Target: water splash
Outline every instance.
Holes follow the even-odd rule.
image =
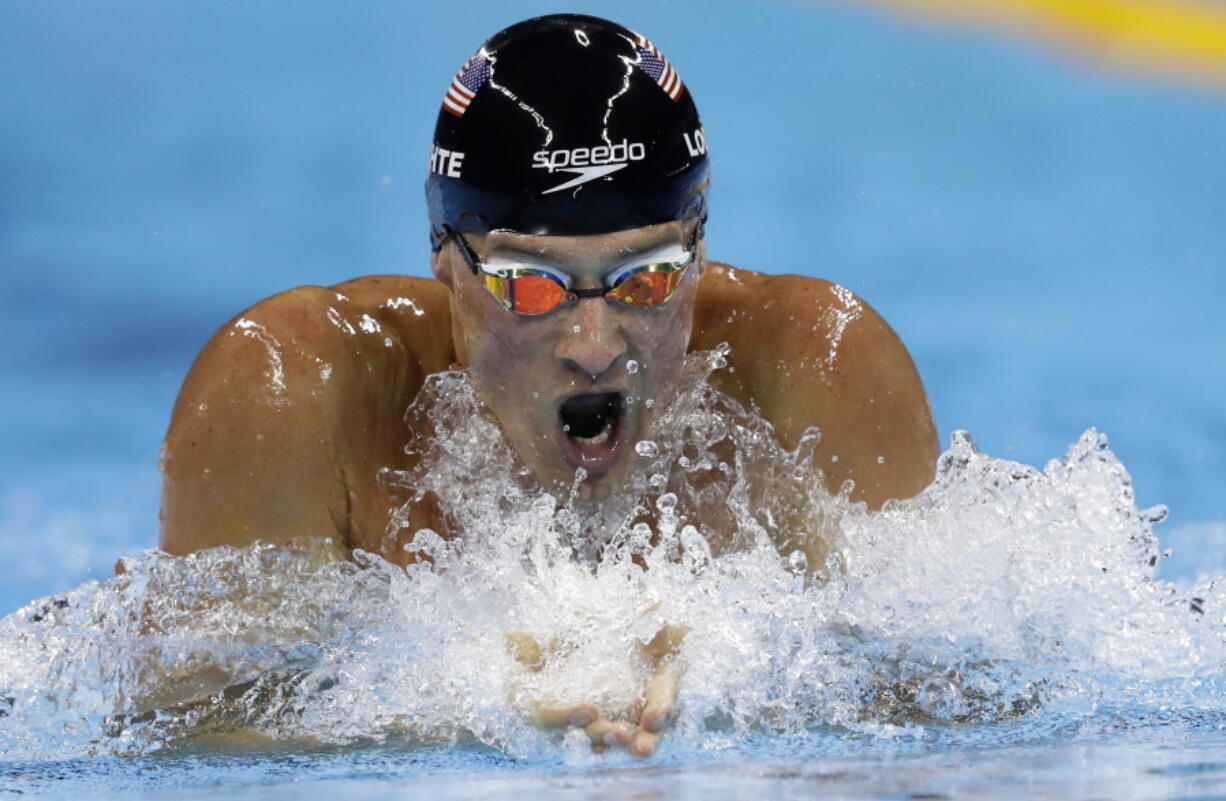
[[[875,513],[825,490],[812,455],[820,434],[811,431],[792,452],[780,448],[768,423],[711,387],[706,378],[726,357],[719,351],[690,357],[678,399],[630,456],[642,466],[624,493],[595,511],[540,490],[482,407],[464,373],[434,375],[411,412],[424,427],[421,469],[384,477],[420,489],[388,530],[398,536],[412,505],[432,495],[448,510],[447,532],[417,531],[406,546],[418,560],[403,570],[366,553],[338,562],[331,543],[219,548],[176,559],[153,551],[125,561],[125,574],[28,605],[0,621],[0,753],[9,758],[48,759],[95,753],[139,754],[211,738],[325,743],[400,742],[448,746],[483,745],[518,756],[585,752],[584,738],[537,730],[526,712],[537,701],[595,703],[605,715],[630,717],[652,667],[643,647],[666,624],[689,628],[676,658],[683,673],[679,714],[666,743],[678,749],[728,748],[762,733],[789,738],[826,726],[873,739],[924,737],[927,729],[1028,718],[1039,728],[1072,725],[1110,709],[1131,709],[1134,721],[1177,712],[1226,719],[1221,693],[1226,652],[1222,589],[1211,579],[1185,592],[1154,578],[1160,550],[1152,528],[1165,510],[1136,510],[1128,474],[1094,430],[1042,470],[978,453],[968,434],[957,433],[929,490]],[[507,647],[511,632],[526,634],[543,649],[539,664],[527,668]]]

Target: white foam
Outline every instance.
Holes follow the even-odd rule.
[[[624,494],[595,511],[539,490],[460,372],[433,376],[410,415],[430,435],[414,445],[425,456],[418,471],[383,476],[426,493],[436,494],[466,536],[452,541],[425,530],[410,545],[423,559],[406,571],[360,553],[355,562],[329,563],[325,547],[217,549],[180,559],[150,552],[128,561],[126,575],[32,603],[0,622],[0,696],[14,699],[0,723],[0,753],[44,758],[89,752],[141,753],[192,735],[247,727],[270,737],[342,742],[391,736],[435,744],[484,743],[513,754],[580,753],[585,744],[529,725],[526,710],[538,700],[596,704],[608,716],[629,716],[652,667],[642,647],[665,622],[690,628],[676,659],[684,672],[672,748],[723,747],[762,729],[785,736],[832,724],[872,737],[916,736],[925,724],[1088,713],[1109,705],[1156,704],[1225,711],[1220,692],[1224,651],[1222,592],[1208,580],[1186,591],[1153,578],[1159,547],[1151,527],[1163,512],[1136,510],[1128,473],[1093,430],[1042,470],[980,454],[964,433],[942,457],[937,481],[921,495],[874,514],[824,490],[812,457],[817,431],[790,452],[780,448],[768,423],[711,388],[704,378],[724,361],[719,352],[690,357],[681,394],[635,457],[643,466]],[[511,657],[504,636],[525,631],[548,648],[542,669],[533,672]]]

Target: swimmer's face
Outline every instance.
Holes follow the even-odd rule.
[[[649,437],[653,419],[673,398],[690,337],[696,292],[703,261],[701,241],[668,302],[656,307],[638,308],[601,297],[566,302],[548,314],[520,316],[506,309],[470,270],[454,242],[447,243],[434,258],[435,275],[451,288],[453,334],[459,358],[469,369],[480,397],[496,416],[520,456],[548,489],[566,493],[574,484],[578,467],[588,474],[580,489],[581,497],[599,501],[624,483],[635,463],[634,443]],[[570,277],[573,290],[605,286],[625,268],[675,259],[685,254],[693,226],[674,222],[609,234],[588,236],[531,236],[500,231],[465,237],[484,265],[533,264]]]

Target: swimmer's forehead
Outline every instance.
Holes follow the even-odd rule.
[[[605,234],[578,236],[551,236],[529,235],[503,230],[493,231],[483,236],[471,236],[473,244],[486,259],[523,259],[546,262],[560,266],[577,268],[607,265],[611,262],[622,262],[666,250],[681,248],[690,229],[677,220],[650,226]]]

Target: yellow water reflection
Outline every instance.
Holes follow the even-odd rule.
[[[1226,90],[1226,3],[1160,0],[863,0],[867,4],[956,24],[965,23],[1043,39],[1075,58],[1100,63],[1130,71],[1194,81]]]

